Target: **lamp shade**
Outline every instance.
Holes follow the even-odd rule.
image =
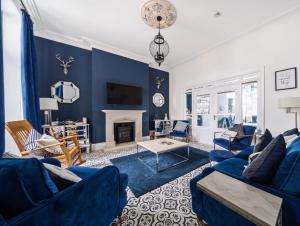
[[[58,110],[58,104],[56,99],[54,98],[40,98],[40,110]]]
[[[286,97],[288,98],[283,98],[279,99],[278,103],[278,107],[281,108],[300,108],[300,97]]]

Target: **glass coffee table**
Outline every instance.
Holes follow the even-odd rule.
[[[184,142],[179,141],[168,138],[160,138],[162,139],[157,139],[153,140],[138,142],[137,145],[137,153],[139,152],[139,148],[142,147],[156,155],[156,170],[157,172],[161,172],[177,165],[188,161],[189,159],[190,152],[189,148],[189,144]],[[165,168],[160,170],[159,167],[159,155],[168,152],[169,152],[181,158],[182,160]],[[183,148],[186,147],[187,149],[187,156],[183,156],[177,153],[171,152],[177,149]],[[141,162],[149,167],[144,161]]]

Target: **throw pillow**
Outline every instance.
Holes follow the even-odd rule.
[[[258,157],[254,159],[251,163],[243,172],[243,177],[244,177],[249,180],[262,184],[267,185],[271,184],[273,178],[281,162],[285,155],[286,151],[286,147],[284,139],[282,135],[280,135],[270,142],[268,146],[264,149]]]
[[[174,131],[183,132],[185,132],[186,128],[187,130],[188,124],[189,123],[184,122],[179,120],[179,122],[178,120],[174,128]]]
[[[36,140],[40,139],[42,135],[37,131],[34,129],[33,128],[30,132],[25,144],[25,149],[28,151],[30,151],[36,148],[38,148],[38,143],[37,145]]]
[[[237,133],[236,137],[238,138],[241,137],[245,135],[244,133],[244,129],[243,124],[235,124],[233,127],[228,129],[228,130],[233,131]]]
[[[57,187],[60,191],[82,180],[80,177],[79,177],[74,173],[66,169],[53,165],[45,163],[43,163],[49,174],[51,178],[54,182]]]
[[[40,139],[36,140],[37,144],[41,147],[44,147],[50,145],[58,144],[60,142],[53,137],[49,135],[44,134]],[[50,153],[57,155],[59,154],[63,154],[63,152],[60,146],[61,145],[57,145],[49,148],[46,148],[44,149]]]
[[[248,162],[249,164],[255,160],[261,153],[262,152],[257,152],[250,154],[248,160]]]
[[[35,203],[31,199],[28,194],[21,179],[14,168],[10,167],[2,167],[0,170],[0,182],[1,186],[0,193],[0,213],[5,219],[9,219],[35,206]]]
[[[289,130],[286,131],[281,135],[285,136],[289,136],[294,134],[298,135],[299,133],[298,128],[296,128]]]
[[[255,145],[254,152],[260,152],[271,142],[273,138],[272,135],[268,129],[266,129],[265,133],[259,138],[257,144]]]
[[[284,137],[286,144],[287,148],[291,143],[292,145],[293,141],[295,141],[298,137],[298,135],[294,134],[293,135],[285,136]]]

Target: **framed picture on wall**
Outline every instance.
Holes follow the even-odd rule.
[[[297,68],[295,67],[293,68],[286,69],[284,70],[276,71],[275,74],[275,89],[276,91],[290,89],[296,89],[297,87]]]

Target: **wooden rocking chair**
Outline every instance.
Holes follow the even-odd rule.
[[[62,163],[66,165],[66,166],[79,165],[85,162],[81,156],[81,150],[80,145],[77,139],[77,137],[74,133],[70,136],[58,139],[59,143],[45,146],[28,151],[25,147],[28,137],[30,133],[33,128],[29,122],[25,120],[18,121],[12,121],[5,124],[6,129],[10,134],[16,143],[19,149],[22,156],[29,155],[31,152],[36,151],[46,150],[46,149],[51,147],[60,146],[60,147],[64,154],[50,156],[57,159]],[[68,141],[72,141],[73,145],[67,147],[66,142]]]

